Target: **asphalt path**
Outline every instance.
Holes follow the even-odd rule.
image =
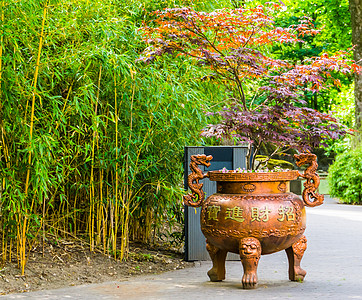
[[[307,209],[307,228],[305,234],[308,241],[308,246],[300,266],[308,272],[303,283],[288,281],[288,267],[286,255],[284,251],[261,257],[258,269],[259,285],[255,290],[241,290],[242,267],[240,261],[228,261],[226,265],[226,280],[222,282],[210,282],[206,274],[212,262],[196,262],[195,267],[186,269],[168,272],[158,275],[142,276],[130,279],[98,284],[85,285],[67,288],[1,296],[0,299],[85,299],[89,300],[98,299],[177,299],[261,299],[265,300],[274,299],[362,299],[362,206],[354,206],[338,204],[334,199],[326,197],[325,203],[321,206]]]

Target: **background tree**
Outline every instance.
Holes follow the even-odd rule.
[[[304,41],[295,45],[290,45],[275,50],[279,54],[280,58],[292,60],[298,62],[302,62],[306,59],[313,56],[317,56],[324,52],[332,53],[338,50],[347,50],[352,47],[350,17],[348,10],[348,0],[334,0],[322,1],[318,0],[302,1],[297,2],[288,0],[282,2],[285,4],[285,10],[279,16],[276,22],[282,26],[288,26],[296,23],[307,16],[311,21],[315,27],[323,29],[318,35],[306,35],[299,38]],[[304,94],[308,107],[327,112],[339,102],[339,94],[341,90],[349,89],[353,80],[353,75],[347,76],[338,76],[342,86],[332,90],[324,90],[317,94],[305,91]]]
[[[352,34],[352,41],[355,46],[354,53],[354,59],[362,66],[362,0],[349,0],[349,7],[351,16]],[[361,130],[362,132],[362,73],[358,73],[360,74],[355,74],[355,112],[356,128],[359,132],[358,139],[358,143],[361,143],[362,135]]]

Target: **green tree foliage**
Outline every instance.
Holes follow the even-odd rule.
[[[354,94],[353,90],[355,86],[353,84],[350,86],[342,86],[341,91],[338,95],[339,102],[332,104],[331,110],[331,114],[336,118],[343,124],[350,128],[355,128],[355,120],[354,116],[355,112],[354,99]],[[356,132],[353,131],[352,135],[347,135],[343,138],[331,143],[326,149],[328,154],[332,153],[336,153],[336,154],[344,152],[346,150],[350,150],[354,140]]]
[[[331,53],[340,50],[351,51],[352,44],[351,35],[350,15],[348,9],[348,0],[334,0],[322,1],[318,0],[300,1],[289,1],[282,1],[285,5],[285,11],[279,17],[277,23],[283,26],[294,24],[307,17],[314,25],[317,29],[322,29],[320,34],[316,35],[306,35],[301,39],[305,42],[296,45],[275,49],[280,57],[292,60],[297,63],[314,56],[317,56],[324,52]],[[309,107],[327,112],[331,109],[332,105],[339,102],[339,93],[341,89],[335,90],[327,90],[317,95],[315,93],[305,92],[305,98]],[[353,76],[345,77],[337,77],[339,78],[344,89],[349,86],[353,80]]]
[[[299,2],[288,1],[289,5],[294,8],[292,9],[294,17],[309,16],[315,23],[316,27],[323,27],[323,30],[320,35],[315,37],[313,40],[315,47],[329,51],[335,51],[343,49],[346,50],[352,46],[351,31],[351,23],[348,8],[348,0],[329,0],[325,1],[317,0],[311,0],[309,1],[297,1]]]
[[[354,54],[354,59],[359,62],[360,65],[362,65],[362,5],[361,1],[357,1],[349,0],[349,7],[351,16],[352,38],[353,44],[355,45]],[[358,134],[356,135],[355,144],[360,146],[362,143],[362,73],[358,73],[360,74],[355,74],[355,90],[354,88],[355,96],[355,117],[356,129],[358,130]]]
[[[340,198],[344,203],[357,204],[362,204],[362,147],[352,150],[346,151],[338,155],[334,163],[329,169],[329,173],[328,177],[330,188],[330,193],[332,196]]]

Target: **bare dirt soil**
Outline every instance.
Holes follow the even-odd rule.
[[[165,246],[149,246],[140,244],[132,243],[130,247],[130,251],[127,260],[122,262],[106,255],[100,251],[90,252],[88,247],[75,243],[67,241],[58,241],[56,244],[52,243],[47,243],[44,249],[44,256],[42,244],[33,248],[30,254],[26,267],[25,276],[20,276],[21,272],[15,260],[0,267],[0,295],[33,291],[59,288],[84,284],[95,283],[118,280],[125,280],[130,277],[145,274],[153,274],[193,266],[193,263],[183,261],[183,254],[179,251],[165,249]]]

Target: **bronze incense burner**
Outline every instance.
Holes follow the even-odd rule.
[[[213,156],[199,155],[192,155],[190,167],[192,171],[188,178],[188,184],[192,193],[184,196],[184,204],[194,207],[201,207],[201,229],[206,238],[206,246],[214,266],[207,272],[211,281],[221,281],[225,279],[225,260],[228,252],[239,254],[241,259],[244,271],[242,279],[242,285],[244,289],[251,289],[257,287],[257,266],[261,255],[285,250],[289,261],[289,280],[302,282],[307,272],[300,267],[300,263],[307,246],[307,240],[303,234],[306,227],[306,219],[305,206],[316,206],[323,203],[323,196],[315,192],[319,184],[319,178],[316,172],[317,168],[316,155],[308,153],[295,155],[297,165],[309,165],[303,174],[296,170],[281,172],[255,173],[246,173],[211,171],[204,174],[197,165],[209,166]],[[301,200],[297,195],[289,192],[289,181],[296,179],[300,176],[305,178],[304,189]],[[202,189],[203,184],[198,181],[206,177],[217,182],[217,192],[206,199]]]

